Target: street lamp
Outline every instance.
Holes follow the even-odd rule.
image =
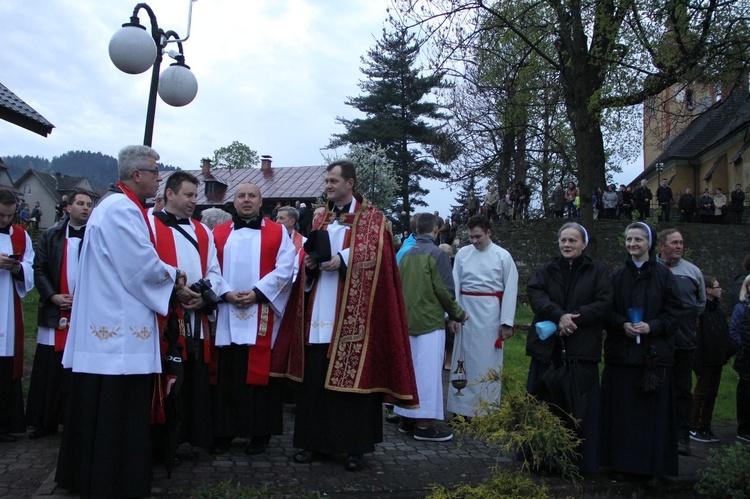
[[[657,186],[658,188],[661,184],[661,176],[660,178],[661,173],[664,169],[664,164],[660,162],[659,162],[655,164],[655,168],[657,172]]]
[[[124,24],[111,38],[109,44],[109,55],[114,65],[123,72],[130,74],[140,74],[153,67],[151,81],[143,145],[151,146],[152,142],[157,93],[169,105],[179,107],[189,104],[196,96],[198,87],[196,78],[185,63],[182,43],[189,38],[192,13],[192,3],[196,0],[189,0],[189,9],[187,35],[184,39],[180,39],[179,35],[173,31],[164,31],[158,26],[156,17],[152,9],[145,3],[136,4],[129,22]],[[176,61],[167,68],[160,76],[159,71],[167,43],[177,43],[179,52],[169,50],[167,54]],[[147,12],[151,23],[151,34],[139,23],[138,12],[142,9]]]

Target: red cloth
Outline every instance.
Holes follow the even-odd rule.
[[[271,369],[272,347],[272,341],[274,325],[274,313],[268,303],[258,304],[258,332],[255,345],[250,345],[248,351],[248,366],[246,383],[252,385],[267,386]],[[261,228],[260,279],[264,277],[275,269],[277,256],[282,242],[282,237],[286,236],[286,229],[274,222],[264,219]],[[219,263],[223,271],[224,247],[233,229],[233,222],[227,222],[215,227],[213,231]]]
[[[500,303],[500,306],[502,306],[503,291],[489,292],[485,292],[469,291],[461,289],[460,294],[471,296],[493,296],[497,297]],[[503,347],[503,339],[500,335],[494,344],[495,348],[502,349]],[[514,332],[510,335],[513,336]]]
[[[55,352],[62,352],[64,349],[69,329],[69,325],[71,310],[60,310],[60,321],[54,333],[54,348]],[[68,281],[67,262],[68,245],[67,228],[66,226],[66,236],[64,240],[61,264],[60,289],[60,294],[70,294]]]
[[[23,373],[24,330],[24,325],[21,300],[14,283],[13,284],[14,316],[14,352],[13,375],[13,380],[21,380]],[[17,225],[13,225],[10,236],[13,254],[21,254],[19,261],[23,261],[26,248],[26,233],[24,229]]]
[[[339,216],[339,222],[351,227],[348,234],[350,252],[346,280],[340,283],[337,299],[338,317],[329,349],[330,365],[325,388],[336,391],[355,393],[383,393],[395,403],[407,407],[417,407],[418,399],[400,278],[396,262],[392,236],[387,221],[377,209],[357,197],[359,203],[356,212]],[[302,381],[304,370],[304,350],[309,331],[309,317],[306,321],[304,298],[305,265],[300,270],[277,340],[271,371],[298,381]],[[334,214],[328,210],[314,219],[313,229],[323,228],[334,221]],[[283,348],[288,348],[288,356],[282,356]]]
[[[163,223],[158,217],[154,217],[154,221],[156,245],[156,250],[161,260],[168,265],[177,268],[178,264],[173,230]],[[195,232],[198,246],[202,277],[205,277],[208,263],[208,233],[202,224],[193,222],[192,226]],[[211,359],[211,344],[207,318],[202,316],[202,325],[204,333],[204,362],[209,363]],[[185,333],[182,307],[177,307],[176,311],[180,325],[180,335],[179,342],[182,346],[182,358],[187,359],[187,350],[185,342]],[[159,330],[163,333],[169,314],[172,310],[171,305],[166,317],[159,316]],[[160,344],[162,357],[166,354],[167,344],[163,339]]]

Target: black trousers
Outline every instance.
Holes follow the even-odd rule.
[[[64,427],[55,480],[61,487],[69,489],[83,497],[137,497],[150,495],[152,472],[150,426],[150,418],[154,376],[150,374],[144,375],[104,375],[80,373],[73,373],[71,382],[70,409]]]
[[[712,416],[721,380],[723,365],[713,365],[711,366],[704,366],[702,370],[696,377],[696,383],[693,396],[692,416],[691,418],[693,427],[711,427]]]
[[[375,444],[382,442],[383,419],[382,414],[382,395],[378,393],[372,394],[346,393],[329,390],[324,388],[329,362],[327,355],[329,344],[316,344],[305,347],[305,362],[304,379],[298,396],[295,423],[293,445],[298,448],[333,454],[360,454],[373,452]]]
[[[679,439],[689,438],[689,433],[691,426],[691,416],[693,399],[692,392],[692,363],[694,350],[684,350],[676,349],[674,356],[673,376],[674,380],[674,392],[675,404],[677,415],[677,433]]]

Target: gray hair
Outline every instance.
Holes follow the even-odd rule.
[[[282,212],[282,211],[286,212],[286,216],[292,219],[296,222],[299,220],[299,213],[297,209],[293,207],[289,206],[285,206],[278,209],[277,213]]]
[[[216,226],[228,221],[232,220],[232,215],[228,212],[219,208],[210,208],[203,211],[201,217],[201,222],[203,223],[211,229],[212,229]]]
[[[151,160],[157,161],[161,158],[156,151],[150,147],[141,145],[130,145],[122,148],[118,154],[118,170],[119,180],[129,180],[132,176],[133,172],[138,169],[147,169],[151,168]]]

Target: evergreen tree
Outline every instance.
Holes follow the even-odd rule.
[[[357,109],[367,116],[363,119],[348,120],[338,116],[337,122],[345,126],[347,132],[334,135],[329,144],[329,149],[351,144],[360,144],[385,150],[387,158],[392,162],[399,184],[393,211],[401,214],[402,223],[406,225],[415,205],[426,206],[421,197],[429,192],[420,186],[420,178],[443,179],[447,177],[437,164],[447,164],[454,160],[458,153],[458,145],[443,128],[448,116],[442,112],[442,106],[429,97],[432,91],[448,87],[443,81],[444,72],[421,76],[421,68],[414,67],[420,50],[420,42],[404,28],[397,26],[393,32],[384,31],[382,37],[361,61],[366,65],[360,70],[367,78],[358,85],[365,94],[347,99],[346,104]]]

